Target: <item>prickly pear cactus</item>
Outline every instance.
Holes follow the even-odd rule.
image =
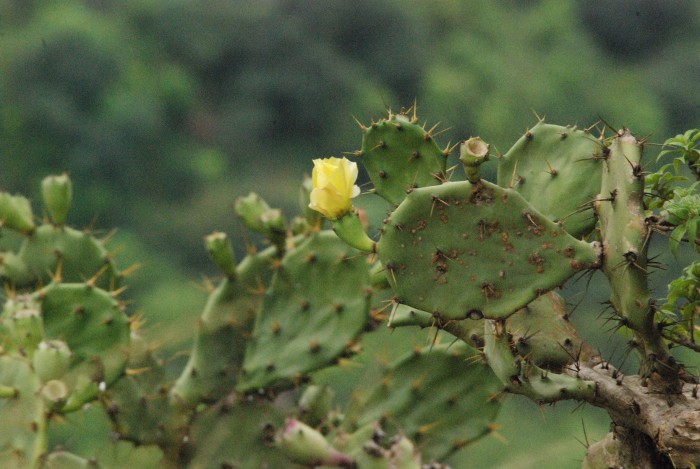
[[[192,352],[181,370],[144,338],[141,317],[132,315],[121,297],[124,278],[100,239],[66,225],[73,190],[67,175],[46,178],[41,186],[47,220],[38,225],[28,199],[0,192],[0,228],[12,238],[0,255],[0,279],[4,286],[0,316],[0,422],[13,430],[0,432],[0,466],[11,468],[143,468],[324,467],[407,469],[433,467],[492,431],[502,396],[516,393],[542,404],[572,399],[606,409],[616,423],[609,438],[588,448],[583,467],[694,467],[700,465],[700,413],[696,381],[668,349],[681,346],[695,351],[697,261],[686,267],[684,276],[671,283],[668,298],[659,309],[647,281],[654,264],[647,252],[653,232],[667,232],[692,246],[698,246],[697,183],[674,188],[669,164],[644,182],[642,143],[624,128],[609,139],[593,139],[585,132],[538,122],[499,162],[499,186],[481,178],[481,167],[490,161],[490,145],[475,136],[459,145],[467,181],[450,181],[446,164],[451,148],[440,150],[435,141],[438,131],[418,125],[414,109],[362,126],[363,148],[354,154],[365,164],[377,194],[394,205],[377,237],[368,235],[365,215],[352,207],[358,166],[347,159],[316,160],[314,177],[303,185],[302,217],[289,218],[254,194],[238,199],[235,210],[248,228],[264,236],[265,249],[250,248],[239,263],[227,235],[218,231],[205,238],[206,248],[223,277],[212,291],[196,324]],[[600,268],[610,282],[612,319],[629,332],[629,348],[639,350],[640,375],[624,377],[579,335],[562,296],[554,291],[574,274]],[[59,448],[50,435],[56,421],[91,407],[103,416],[101,449]],[[387,341],[376,328],[385,322],[392,328],[429,328],[430,346],[415,348],[408,340],[391,347],[392,359],[380,362],[363,348],[363,338]],[[670,149],[696,176],[698,132],[688,132],[669,141]],[[333,230],[326,230],[319,214],[329,217]]]
[[[264,400],[241,398],[232,395],[225,398],[218,404],[210,408],[199,417],[191,433],[192,444],[195,449],[193,459],[188,467],[192,469],[212,469],[226,467],[264,468],[269,467],[288,467],[289,459],[274,446],[275,429],[279,428],[284,424],[285,414],[283,410]]]
[[[0,277],[4,285],[3,306],[0,315],[0,385],[0,420],[14,428],[0,443],[0,463],[1,467],[36,468],[51,464],[55,467],[72,467],[77,457],[63,458],[52,454],[47,435],[50,418],[79,410],[96,399],[124,374],[128,356],[130,320],[119,297],[122,276],[102,243],[88,233],[79,231],[64,225],[73,192],[67,176],[45,178],[43,185],[44,204],[52,221],[36,227],[30,203],[22,197],[3,194],[0,198],[0,217],[5,228],[22,238],[16,251],[6,251],[1,254]]]
[[[517,191],[539,211],[553,221],[559,223],[574,237],[580,237],[588,233],[595,227],[596,219],[592,203],[600,191],[600,187],[605,148],[602,143],[585,130],[580,130],[570,126],[565,127],[549,124],[541,120],[524,134],[503,157],[498,167],[498,184],[503,187],[511,188]]]
[[[462,343],[456,343],[449,347],[443,345],[410,351],[387,366],[384,379],[368,389],[366,393],[359,393],[346,416],[346,425],[350,428],[361,428],[376,421],[386,430],[394,434],[399,431],[420,446],[423,457],[427,459],[442,460],[462,447],[488,434],[494,429],[493,423],[500,407],[499,394],[503,387],[485,362],[479,359],[477,351]],[[470,425],[463,425],[466,420]]]
[[[461,319],[472,317],[506,318],[540,295],[560,285],[577,272],[596,267],[600,253],[595,246],[575,239],[562,228],[541,214],[515,191],[501,188],[485,181],[474,184],[465,181],[447,183],[434,187],[418,189],[409,194],[388,219],[377,247],[378,254],[387,271],[388,278],[397,295],[397,301],[431,313],[440,320]]]
[[[261,252],[249,255],[237,266],[227,268],[231,273],[211,292],[203,313],[198,321],[194,347],[188,363],[171,391],[171,395],[176,402],[192,406],[200,402],[214,402],[226,395],[235,385],[240,373],[245,350],[246,337],[251,333],[257,312],[272,273],[273,262],[277,262],[278,252],[274,247]]]
[[[428,129],[418,124],[415,113],[410,117],[410,112],[395,114],[389,112],[387,117],[371,123],[368,127],[362,126],[363,134],[362,149],[357,153],[371,178],[377,194],[394,204],[399,204],[412,189],[439,184],[445,179],[446,158],[449,154],[449,149],[441,150],[434,141],[436,127]]]
[[[369,266],[365,258],[342,242],[330,231],[313,234],[282,259],[276,271],[261,307],[247,348],[241,377],[237,389],[244,392],[256,389],[269,387],[277,383],[288,385],[303,378],[309,372],[328,365],[345,352],[368,323],[370,301]]]

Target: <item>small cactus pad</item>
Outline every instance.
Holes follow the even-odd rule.
[[[10,356],[0,356],[0,403],[0,425],[3,429],[0,433],[0,467],[11,469],[22,469],[28,467],[34,467],[42,449],[41,440],[45,438],[45,421],[44,414],[45,410],[43,400],[37,397],[41,384],[38,377],[33,371],[28,361]]]
[[[411,189],[439,184],[445,178],[446,152],[440,149],[434,141],[432,132],[417,124],[415,116],[411,117],[404,114],[395,114],[389,113],[388,117],[372,123],[369,127],[363,129],[363,138],[362,149],[359,153],[362,157],[362,161],[375,187],[377,194],[394,204],[399,204]]]
[[[194,346],[188,362],[185,368],[171,391],[171,396],[180,404],[195,405],[201,401],[213,402],[221,398],[232,389],[236,382],[243,359],[246,339],[250,334],[266,287],[272,274],[271,268],[274,262],[278,262],[276,249],[272,247],[261,252],[247,256],[237,267],[235,276],[227,276],[210,295],[201,317],[198,321]]]
[[[414,190],[388,219],[377,248],[380,259],[388,272],[387,277],[394,288],[399,302],[430,312],[438,319],[491,318],[505,318],[540,295],[560,285],[578,271],[595,267],[599,261],[598,250],[592,245],[575,239],[561,227],[542,215],[516,191],[499,187],[485,181],[475,184],[465,181]]]
[[[575,328],[568,320],[564,299],[554,291],[550,292],[538,298],[508,318],[507,322],[508,330],[512,336],[512,340],[522,357],[526,357],[529,361],[538,366],[545,369],[560,372],[564,366],[572,363],[583,354],[589,351],[584,345]]]
[[[63,412],[75,410],[96,397],[100,389],[104,390],[122,374],[126,365],[130,330],[129,321],[120,304],[109,292],[84,284],[56,284],[49,285],[35,294],[40,304],[47,339],[65,341],[72,354],[69,368],[60,379],[67,386],[68,392],[64,404],[59,408]]]
[[[285,416],[280,408],[267,402],[257,402],[250,400],[241,401],[232,397],[228,397],[220,403],[203,412],[194,425],[190,434],[194,452],[193,459],[188,467],[208,469],[233,468],[280,468],[291,467],[290,462],[273,444],[276,429],[283,425]]]
[[[592,210],[583,210],[596,196],[600,190],[602,165],[602,145],[586,132],[570,127],[563,127],[540,122],[524,134],[505,155],[498,168],[498,184],[503,187],[512,188],[516,190],[544,215],[561,224],[574,237],[584,236],[594,228],[596,220]]]
[[[278,385],[287,386],[307,373],[330,364],[347,349],[366,325],[369,319],[370,286],[369,265],[366,258],[340,240],[330,230],[311,235],[296,248],[289,251],[282,260],[267,291],[246,350],[242,373],[237,389],[241,392]]]
[[[505,327],[503,321],[496,321],[488,320],[483,323],[485,327],[484,336],[485,343],[483,351],[490,367],[509,392],[526,396],[539,403],[553,402],[568,398],[583,400],[590,399],[595,392],[596,386],[593,381],[587,381],[571,375],[554,373],[539,367],[524,357],[516,356],[517,352]]]
[[[465,344],[458,342],[449,347],[441,346],[410,352],[387,367],[384,379],[375,385],[368,398],[355,403],[347,413],[346,423],[357,428],[379,421],[390,433],[402,432],[422,449],[424,458],[440,460],[457,450],[489,433],[501,404],[495,397],[502,389],[502,385],[489,367],[479,357],[478,352]]]

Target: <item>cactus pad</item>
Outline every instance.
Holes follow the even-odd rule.
[[[555,292],[551,291],[535,300],[507,319],[508,330],[512,336],[512,340],[521,356],[538,366],[551,371],[561,371],[563,367],[574,362],[577,356],[584,352],[582,342],[575,328],[568,320],[564,299]]]
[[[274,468],[290,467],[290,463],[284,455],[273,446],[275,429],[284,423],[284,414],[279,408],[267,402],[257,402],[250,400],[241,401],[231,397],[210,408],[202,414],[192,428],[191,439],[196,450],[189,468],[217,469],[226,467],[237,468]]]
[[[389,217],[377,250],[399,302],[430,312],[439,319],[490,318],[505,318],[540,295],[560,285],[578,271],[598,266],[599,256],[593,245],[575,239],[561,227],[542,215],[516,191],[502,188],[484,181],[474,185],[465,181],[414,190]]]
[[[453,452],[489,433],[500,406],[499,400],[494,398],[502,389],[502,385],[487,365],[477,358],[478,352],[465,344],[457,342],[450,347],[436,346],[430,349],[412,351],[388,366],[383,381],[376,383],[367,400],[358,403],[348,411],[346,421],[360,428],[377,420],[391,433],[401,432],[420,446],[425,459],[443,459]]]
[[[244,355],[246,338],[251,332],[257,311],[262,300],[266,285],[270,280],[272,263],[277,261],[277,250],[273,247],[261,252],[247,256],[236,269],[236,275],[225,278],[210,295],[201,317],[198,321],[194,347],[188,363],[171,391],[171,396],[180,403],[194,405],[201,401],[214,402],[231,390],[236,382]]]
[[[548,124],[540,121],[514,144],[501,161],[498,170],[498,185],[516,190],[544,215],[556,222],[560,222],[567,231],[576,238],[588,233],[594,228],[596,220],[592,210],[581,210],[594,199],[600,190],[602,165],[598,153],[602,154],[602,146],[589,133],[573,128]]]
[[[65,341],[72,353],[70,366],[61,379],[68,387],[68,395],[64,405],[59,409],[63,412],[73,411],[96,397],[101,387],[105,388],[121,376],[126,365],[129,342],[129,321],[120,304],[111,294],[101,289],[84,284],[51,284],[35,294],[41,305],[41,312],[47,339]]]
[[[377,194],[394,204],[399,204],[412,188],[436,185],[445,177],[446,153],[437,146],[430,131],[417,124],[415,116],[410,119],[407,115],[389,113],[388,117],[372,123],[370,127],[364,128],[363,142],[361,151],[362,161],[374,185]]]
[[[41,385],[38,378],[27,361],[9,356],[0,356],[0,386],[4,391],[13,390],[13,396],[8,396],[5,391],[0,399],[0,424],[4,430],[0,432],[0,467],[11,469],[21,469],[34,466],[45,443],[45,425],[43,400],[36,397]]]
[[[247,347],[240,381],[237,387],[238,391],[247,391],[270,386],[288,386],[309,372],[328,365],[345,352],[369,321],[369,265],[366,258],[340,240],[330,230],[312,235],[296,248],[289,251],[281,261],[267,292],[256,321],[252,336]]]

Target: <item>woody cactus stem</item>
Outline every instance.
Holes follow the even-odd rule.
[[[633,330],[642,353],[642,376],[647,378],[662,377],[662,380],[653,380],[666,386],[679,387],[678,367],[671,357],[654,322],[654,310],[648,285],[647,254],[650,233],[643,214],[643,196],[644,184],[641,164],[642,144],[626,129],[621,129],[617,134],[609,148],[602,177],[601,193],[595,203],[600,220],[604,257],[603,270],[609,279],[611,287],[611,303],[622,324]]]

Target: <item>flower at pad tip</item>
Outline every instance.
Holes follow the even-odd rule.
[[[345,158],[329,157],[331,158],[317,159],[313,160],[314,164],[312,175],[313,188],[310,195],[310,208],[319,212],[331,220],[337,220],[351,211],[352,205],[351,199],[360,194],[360,188],[355,184],[358,174],[357,164]]]

